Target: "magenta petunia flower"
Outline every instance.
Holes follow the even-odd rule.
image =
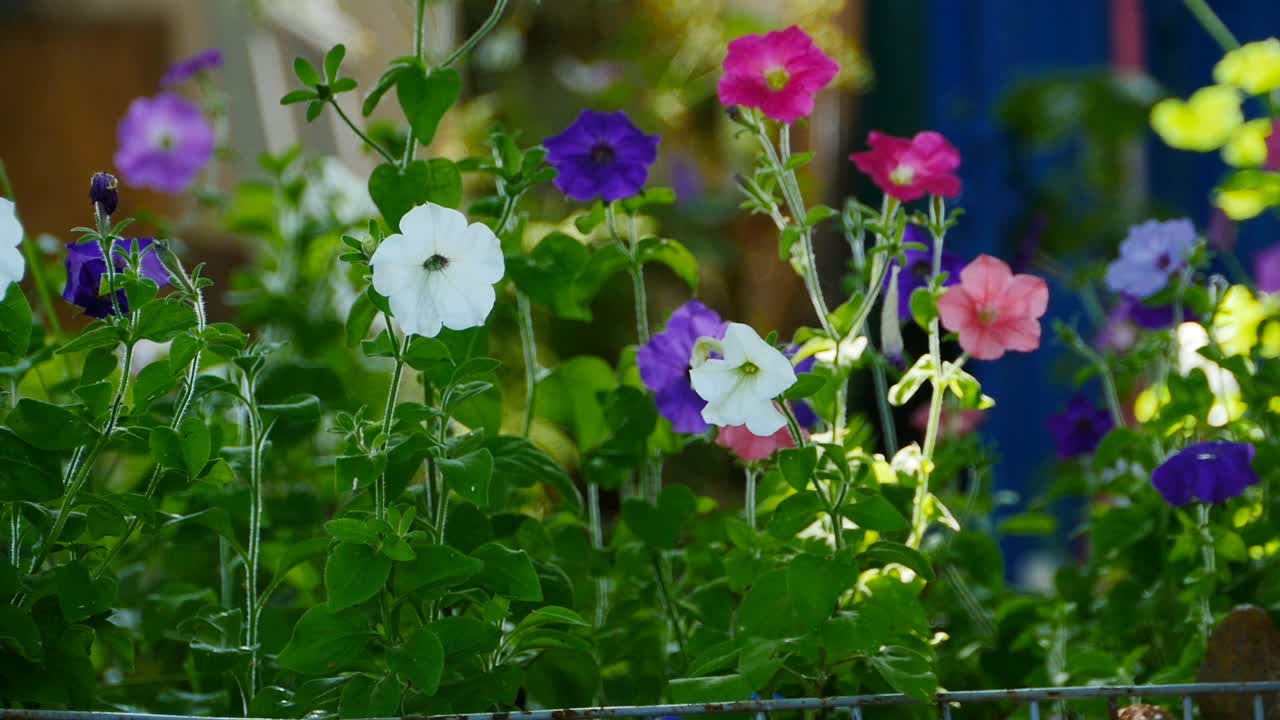
[[[883,192],[903,202],[908,202],[927,195],[954,197],[961,192],[961,180],[954,174],[961,162],[960,153],[940,133],[929,131],[922,132],[909,139],[892,136],[872,130],[868,137],[869,151],[851,154],[849,158],[861,172],[869,176]]]
[[[1252,444],[1221,441],[1194,444],[1171,456],[1152,473],[1152,484],[1170,505],[1181,506],[1190,503],[1193,499],[1208,504],[1222,503],[1243,493],[1248,486],[1258,484],[1260,478],[1252,467],[1255,451]]]
[[[172,65],[161,79],[161,87],[170,88],[182,83],[203,72],[210,71],[220,68],[223,64],[223,53],[218,49],[212,48],[201,52],[191,57]]]
[[[816,93],[832,81],[839,70],[839,65],[814,44],[809,35],[796,25],[784,30],[740,37],[729,43],[727,56],[724,63],[724,74],[718,83],[718,97],[724,106],[740,106],[759,109],[768,117],[784,123],[791,123],[812,113]]]
[[[565,131],[543,141],[548,152],[547,160],[559,172],[553,183],[572,199],[585,202],[599,198],[609,202],[637,195],[647,180],[650,166],[656,161],[659,136],[645,134],[621,111],[606,113],[585,109]]]
[[[1264,162],[1263,169],[1271,172],[1280,171],[1280,120],[1273,121],[1272,132],[1266,137],[1266,158]]]
[[[175,194],[187,190],[212,158],[215,140],[213,128],[195,104],[175,94],[166,93],[152,98],[137,98],[131,104],[118,129],[118,148],[113,160],[126,183],[139,187],[148,187],[161,192]]]
[[[949,331],[957,332],[962,349],[978,360],[993,360],[1002,357],[1007,350],[1029,352],[1039,347],[1041,332],[1039,318],[1046,313],[1049,295],[1047,285],[1043,279],[1029,274],[1013,274],[1005,262],[987,255],[981,255],[962,270],[960,284],[953,286],[938,300],[937,307],[942,324]]]

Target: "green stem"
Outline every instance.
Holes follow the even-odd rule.
[[[408,349],[411,336],[406,332],[400,351],[396,354],[392,376],[384,409],[383,421],[381,431],[384,447],[390,444],[392,429],[394,425],[395,408],[404,367],[404,356]],[[387,502],[386,491],[386,471],[379,475],[375,483],[374,492],[375,517],[379,519],[385,519]],[[387,317],[387,330],[394,345],[395,339],[391,318]]]
[[[369,147],[379,154],[388,164],[397,165],[397,160],[387,151],[365,134],[351,119],[345,112],[340,105],[334,98],[330,97],[328,100],[337,112],[339,116],[350,129]]]
[[[486,35],[496,26],[507,6],[509,0],[497,0],[490,15],[476,32],[450,54],[439,66],[447,68],[464,56]]]
[[[663,606],[668,618],[669,624],[673,629],[677,645],[683,664],[687,666],[688,658],[684,633],[680,623],[677,609],[672,599],[664,568],[664,559],[658,550],[653,550],[651,554],[651,559],[657,579]]]
[[[423,29],[426,0],[416,0],[416,11],[414,31],[414,57],[421,60],[423,56],[424,30]],[[402,171],[406,169],[412,160],[416,150],[416,138],[412,124],[410,124],[406,138],[403,156],[400,165]]]
[[[521,428],[522,437],[529,437],[533,423],[536,391],[540,368],[538,362],[531,307],[528,297],[522,292],[517,291],[517,309],[519,328],[525,367],[526,401]]]
[[[1198,522],[1202,545],[1202,559],[1207,583],[1214,583],[1216,571],[1216,561],[1214,543],[1210,526],[1211,504],[1200,504],[1198,508]],[[1213,616],[1210,601],[1212,585],[1208,585],[1210,589],[1200,594],[1201,629],[1207,639],[1213,628]]]
[[[246,644],[250,653],[248,697],[250,704],[256,692],[261,607],[258,589],[258,576],[260,557],[262,510],[263,506],[262,457],[265,434],[255,392],[256,376],[250,375],[247,382],[248,388],[247,398],[250,446],[249,478],[250,498],[248,559],[246,565]]]
[[[1238,48],[1240,44],[1238,40],[1212,9],[1206,0],[1184,0],[1184,4],[1200,24],[1225,53]]]
[[[757,472],[751,464],[744,464],[746,485],[745,486],[745,511],[746,519],[750,528],[756,529],[757,525],[756,514]]]
[[[598,483],[588,482],[588,516],[591,544],[594,549],[602,552],[604,548],[603,533]],[[602,628],[607,617],[610,586],[609,578],[605,576],[596,577],[596,588],[597,594],[594,618],[594,627],[598,629]]]
[[[888,389],[887,376],[881,363],[877,362],[872,365],[873,382],[877,398],[877,406],[884,444],[888,455],[891,459],[898,452],[898,443],[895,423],[887,395]]]

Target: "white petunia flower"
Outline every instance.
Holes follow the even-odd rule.
[[[24,275],[25,263],[19,247],[23,238],[23,229],[17,217],[14,202],[0,197],[0,297],[6,292],[10,284],[20,282]]]
[[[442,326],[457,330],[483,325],[495,302],[494,284],[504,276],[504,261],[499,241],[493,232],[483,224],[469,224],[461,212],[427,202],[410,210],[400,221],[401,232],[385,238],[371,257],[374,290],[388,298],[392,313],[406,333],[432,337],[438,334]]]
[[[695,356],[695,366],[689,374],[696,393],[708,403],[701,413],[705,422],[722,427],[746,425],[749,431],[758,436],[767,437],[775,433],[786,425],[786,416],[774,405],[774,399],[797,381],[790,361],[778,350],[764,341],[751,327],[738,323],[730,323],[719,346],[724,358],[705,360]]]

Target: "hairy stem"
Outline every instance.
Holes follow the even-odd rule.
[[[384,409],[383,420],[381,431],[384,444],[389,445],[394,424],[395,408],[404,367],[404,356],[408,349],[411,336],[406,333],[403,339],[403,343],[395,358],[392,376]],[[384,470],[375,482],[374,495],[375,518],[385,519],[388,500],[386,496],[386,471]],[[394,331],[390,317],[387,317],[387,331],[390,335],[394,346],[395,342]]]
[[[943,377],[943,360],[941,350],[941,330],[939,318],[931,319],[929,330],[929,351],[933,358],[933,376],[931,380],[931,396],[920,477],[915,490],[912,509],[912,525],[907,544],[914,549],[919,547],[927,530],[926,506],[929,494],[929,483],[933,465],[933,455],[936,447],[946,386]],[[940,274],[945,232],[936,229],[933,233],[933,249],[931,278],[935,278]],[[941,228],[945,217],[944,199],[934,196],[930,203],[931,225],[935,228]]]
[[[496,26],[507,6],[509,0],[497,0],[490,14],[478,30],[461,45],[452,52],[439,66],[444,67],[449,67],[471,51],[479,42],[486,35]]]
[[[354,123],[334,98],[330,97],[328,100],[335,109],[339,116],[350,129],[369,147],[380,155],[386,163],[393,165],[397,165],[397,160],[387,151],[374,141]],[[408,143],[411,147],[412,142]]]
[[[1218,45],[1225,51],[1230,51],[1240,47],[1239,41],[1213,10],[1206,0],[1184,0],[1184,4],[1200,24]]]

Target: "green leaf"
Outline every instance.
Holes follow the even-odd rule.
[[[1042,512],[1026,512],[1007,517],[1000,524],[998,530],[1001,534],[1012,535],[1041,536],[1054,534],[1056,528],[1056,518],[1049,514]]]
[[[788,539],[814,522],[817,516],[825,507],[820,498],[814,492],[800,492],[786,498],[774,511],[767,528],[768,533],[777,539]]]
[[[673,485],[665,486],[660,495],[656,507],[641,499],[629,498],[623,502],[622,514],[628,528],[648,546],[658,549],[674,549],[679,542],[683,527],[696,513],[697,501],[692,491],[685,485]]]
[[[779,256],[782,261],[788,261],[791,256],[791,250],[795,243],[801,239],[803,231],[801,227],[794,223],[790,223],[782,229],[779,238]]]
[[[514,436],[497,436],[486,441],[485,446],[492,454],[494,462],[493,470],[495,481],[504,480],[522,486],[540,483],[556,489],[567,510],[575,514],[581,514],[583,507],[583,499],[576,485],[564,469],[549,456],[525,438]]]
[[[489,489],[493,474],[494,464],[493,457],[487,449],[480,449],[458,458],[445,458],[438,461],[445,479],[450,488],[464,498],[483,508],[489,505]]]
[[[740,637],[774,639],[788,636],[792,631],[795,618],[795,611],[789,590],[788,570],[776,570],[760,576],[747,592],[742,601],[737,617],[737,632]]]
[[[42,502],[54,499],[62,495],[61,465],[56,454],[45,452],[29,444],[9,428],[0,427],[0,501],[7,502],[25,501]]]
[[[446,658],[490,652],[497,648],[502,633],[498,627],[464,616],[447,616],[431,624],[430,628],[439,639],[444,649]]]
[[[368,182],[370,196],[389,226],[398,231],[401,217],[415,206],[430,202],[455,209],[461,202],[462,192],[461,174],[454,163],[441,157],[429,160],[414,160],[402,173],[397,166],[384,163],[373,170]]]
[[[184,469],[186,465],[181,439],[178,432],[167,426],[157,426],[150,431],[149,438],[149,448],[151,456],[157,463],[163,467],[178,469]]]
[[[679,678],[670,680],[667,689],[670,702],[677,703],[696,703],[700,704],[726,702],[744,701],[750,698],[754,690],[740,674],[692,678]]]
[[[823,373],[813,372],[798,374],[796,382],[782,394],[782,399],[795,400],[810,397],[824,388],[829,377]]]
[[[459,99],[461,92],[461,79],[457,71],[449,68],[437,69],[428,74],[420,67],[400,73],[396,83],[397,98],[418,142],[425,146],[431,144],[440,121],[444,115]]]
[[[817,205],[807,210],[805,221],[805,225],[811,228],[824,221],[839,214],[836,210],[828,206],[822,205]]]
[[[373,526],[382,521],[371,521],[367,522],[354,517],[341,517],[328,521],[324,525],[325,531],[335,538],[345,543],[366,544],[372,546],[377,544],[380,539],[379,531]]]
[[[880,541],[873,544],[862,553],[861,557],[884,564],[895,563],[903,565],[912,570],[927,581],[932,581],[935,576],[930,562],[922,553],[904,544],[890,541]]]
[[[342,542],[330,554],[326,563],[324,576],[328,607],[334,612],[361,603],[375,596],[384,586],[390,574],[392,560],[367,545]]]
[[[575,218],[574,223],[579,232],[584,235],[588,235],[604,222],[607,218],[606,208],[602,202],[598,201],[592,205],[591,210],[587,213],[579,216]]]
[[[650,237],[640,241],[637,250],[637,259],[642,263],[657,262],[667,266],[696,293],[699,283],[697,259],[682,243],[671,239]]]
[[[300,89],[286,93],[280,100],[280,105],[288,105],[311,101],[319,98],[313,90],[305,89]]]
[[[644,188],[639,194],[626,199],[621,202],[622,209],[629,214],[633,214],[641,208],[654,205],[672,205],[676,200],[676,194],[671,188],[661,187]]]
[[[32,332],[32,310],[18,283],[10,283],[0,304],[0,365],[14,365],[26,355]]]
[[[498,594],[514,600],[539,601],[543,599],[541,584],[534,566],[526,553],[521,550],[513,550],[496,543],[488,543],[478,548],[472,553],[472,557],[484,563],[484,567],[477,577],[477,582]]]
[[[294,71],[299,81],[308,86],[316,86],[322,84],[321,78],[313,65],[305,58],[299,56],[294,59]]]
[[[115,597],[116,586],[114,580],[104,577],[93,580],[85,567],[78,562],[60,566],[56,570],[54,575],[58,601],[64,616],[68,622],[77,622],[110,610]]]
[[[445,657],[441,640],[430,630],[425,628],[420,630],[401,645],[390,649],[387,656],[388,668],[409,680],[423,693],[429,696],[436,692],[444,669]]]
[[[42,450],[55,451],[69,450],[92,441],[98,436],[96,430],[77,413],[67,407],[29,398],[22,398],[10,412],[6,421],[12,431],[31,445]]]
[[[421,68],[421,62],[418,58],[411,56],[401,56],[391,62],[375,84],[368,92],[362,105],[362,115],[367,117],[374,111],[384,95],[395,85],[401,74]]]
[[[43,655],[43,646],[39,630],[29,613],[8,603],[0,603],[0,647],[15,649],[19,655],[29,660],[40,660]]]
[[[890,629],[890,620],[881,616],[884,612],[876,605],[865,605],[856,610],[843,612],[824,622],[821,631],[821,641],[831,660],[838,661],[856,654],[869,655],[875,654],[888,636]]]
[[[892,645],[882,648],[880,653],[870,659],[870,663],[893,689],[923,701],[928,701],[937,693],[938,685],[930,659],[922,653],[904,646]]]
[[[909,401],[923,385],[933,377],[935,367],[932,354],[924,354],[918,358],[914,365],[888,390],[888,400],[892,405],[899,406],[903,405]]]
[[[345,326],[346,347],[355,349],[367,335],[374,319],[377,315],[378,309],[367,293],[361,293],[354,302],[348,314]]]
[[[97,321],[84,329],[79,336],[58,349],[56,354],[65,354],[73,352],[86,351],[98,348],[113,348],[125,341],[125,330],[120,326],[108,324],[103,321]]]
[[[590,264],[593,253],[580,241],[561,232],[553,232],[544,237],[528,255],[512,255],[507,258],[507,272],[517,287],[535,302],[548,308],[561,317],[585,321],[591,319],[590,300],[583,285],[576,281]]]
[[[916,323],[921,327],[927,329],[932,321],[938,317],[936,299],[931,289],[927,287],[919,287],[914,290],[910,296],[909,305],[911,314]]]
[[[857,523],[860,527],[879,532],[892,532],[908,528],[908,521],[889,501],[879,494],[871,494],[859,497],[855,502],[841,507],[840,513]]]
[[[447,545],[414,544],[415,559],[398,565],[393,582],[394,595],[402,596],[420,589],[448,588],[461,584],[480,572],[486,566],[482,560],[470,557]]]
[[[138,323],[134,328],[133,337],[160,342],[167,342],[189,329],[196,326],[196,318],[193,308],[185,302],[174,299],[167,299],[162,301],[149,303],[141,307]]]
[[[801,554],[792,559],[787,566],[787,587],[796,619],[815,630],[834,613],[840,594],[853,588],[857,581],[857,567],[851,564],[807,554]]]
[[[326,55],[323,62],[325,77],[325,81],[331,83],[337,79],[340,67],[346,53],[345,45],[341,44],[336,44]]]
[[[181,454],[186,468],[191,477],[197,477],[208,461],[212,450],[211,440],[208,428],[202,419],[193,415],[189,415],[183,418],[178,434],[181,444]]]
[[[400,715],[403,689],[399,680],[393,673],[376,680],[364,674],[353,674],[343,685],[338,710],[339,720],[354,720],[360,718],[395,717]]]
[[[374,635],[367,627],[363,614],[352,610],[337,612],[322,604],[307,610],[294,627],[291,638],[277,658],[277,663],[281,668],[307,675],[330,674],[364,661],[366,644]]]
[[[800,448],[789,448],[779,451],[777,455],[778,466],[784,479],[791,487],[800,492],[805,491],[814,475],[818,459],[818,451],[817,447],[810,445]]]

